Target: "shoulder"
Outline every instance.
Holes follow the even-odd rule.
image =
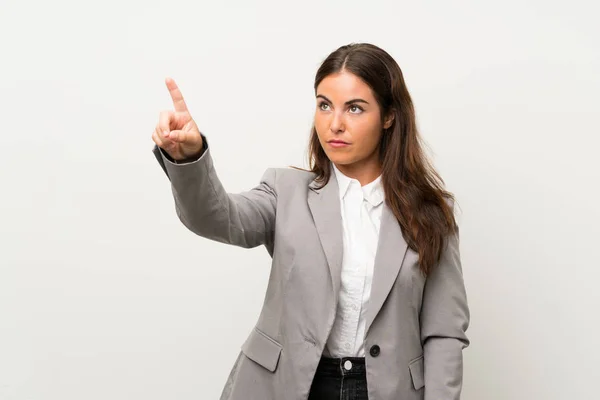
[[[263,175],[262,182],[267,183],[275,189],[283,190],[284,189],[292,188],[297,190],[300,186],[308,187],[309,183],[317,176],[313,172],[291,167],[281,167],[277,168],[268,168]]]

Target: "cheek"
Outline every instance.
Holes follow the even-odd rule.
[[[322,131],[323,133],[323,128],[319,127],[316,123],[315,126],[315,128],[317,133],[317,137],[319,142],[323,147],[324,139],[321,134]]]
[[[378,121],[368,120],[358,121],[353,125],[352,130],[354,138],[361,143],[361,148],[365,149],[365,151],[371,151],[375,147],[376,147],[381,137],[381,129],[380,125]]]
[[[326,120],[325,122],[323,118],[321,118],[315,116],[314,121],[314,126],[317,132],[317,134],[319,138],[320,141],[321,139],[321,134],[327,130]]]

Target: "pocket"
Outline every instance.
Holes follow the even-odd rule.
[[[282,345],[255,327],[251,332],[241,348],[243,353],[249,358],[263,367],[272,372],[276,370],[282,349]]]
[[[415,359],[409,363],[409,368],[414,388],[417,390],[421,389],[424,385],[424,357],[420,356],[419,358]]]

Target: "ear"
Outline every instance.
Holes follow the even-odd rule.
[[[394,111],[390,112],[384,122],[383,127],[384,129],[388,129],[392,124],[394,120]]]

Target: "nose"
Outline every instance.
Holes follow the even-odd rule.
[[[336,134],[344,130],[345,126],[345,124],[343,118],[343,113],[341,116],[339,112],[334,112],[332,115],[330,122],[330,131]]]

